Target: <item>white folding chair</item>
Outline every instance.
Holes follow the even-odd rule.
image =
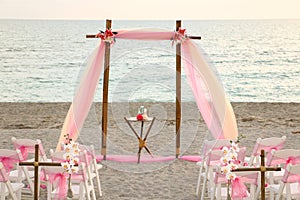
[[[21,167],[17,164],[23,160],[23,158],[19,150],[4,149],[0,149],[0,160],[2,163],[8,175],[9,181],[19,183],[25,180],[27,181],[31,190],[32,195],[33,193],[33,183],[31,179],[30,175],[26,167]],[[21,191],[19,195],[18,193],[18,196],[21,196]]]
[[[279,184],[275,184],[269,185],[269,190],[277,194],[276,196],[276,200],[280,200],[283,197],[288,200],[295,199],[300,199],[300,164],[295,165],[289,164],[288,165],[286,168],[284,175],[281,180]]]
[[[206,164],[207,157],[210,150],[214,150],[221,149],[225,146],[228,147],[231,145],[230,140],[222,139],[218,140],[213,140],[211,141],[205,140],[203,146],[201,153],[201,161],[196,163],[199,167],[199,172],[197,184],[196,189],[196,195],[198,196],[201,183],[201,179],[204,175],[203,171],[204,171]]]
[[[38,144],[39,146],[39,160],[42,161],[46,161],[48,160],[42,144],[41,140],[38,139],[36,140],[24,138],[18,138],[12,137],[11,139],[15,149],[20,151],[24,160],[22,161],[32,162],[34,161],[35,151],[35,145]],[[33,191],[34,168],[33,167],[23,166],[21,167],[25,169],[27,169],[28,173],[29,179],[27,178],[30,189],[31,194],[35,193]],[[40,180],[38,180],[38,185],[40,185]],[[38,191],[38,194],[40,194],[40,191]],[[40,169],[39,167],[39,171],[40,173]]]
[[[46,176],[47,184],[47,199],[50,200],[54,198],[55,199],[64,199],[67,197],[62,197],[60,196],[62,188],[60,188],[61,184],[60,181],[64,181],[63,183],[67,184],[68,182],[68,178],[69,174],[65,172],[63,168],[59,166],[55,167],[51,166],[52,167],[44,167],[43,170]],[[90,200],[90,194],[93,190],[93,186],[88,183],[88,178],[86,174],[85,164],[81,163],[79,166],[79,170],[78,172],[71,175],[72,179],[71,188],[73,196],[72,199],[77,199],[82,200],[86,198],[86,199]],[[64,191],[61,193],[67,195],[67,191]],[[75,180],[76,178],[76,184],[74,184],[73,180]],[[67,187],[66,190],[68,189]]]
[[[247,189],[250,188],[250,190],[247,190],[248,197],[242,198],[245,200],[254,200],[258,199],[258,195],[256,193],[256,189],[260,187],[260,183],[258,178],[260,173],[256,172],[235,172],[236,176],[246,185]],[[214,180],[213,191],[211,196],[211,200],[215,199],[219,200],[224,199],[226,200],[228,191],[227,192],[228,181],[225,176],[225,175],[220,172],[216,172],[215,175]]]
[[[10,196],[13,200],[17,200],[21,199],[20,193],[21,195],[21,190],[24,186],[24,184],[22,183],[11,183],[8,176],[7,177],[7,173],[1,161],[0,164],[0,194],[1,200],[5,200],[5,197]]]
[[[79,163],[84,163],[85,167],[84,169],[86,170],[87,176],[88,181],[92,188],[92,194],[93,200],[96,200],[95,190],[94,188],[93,179],[96,178],[96,174],[91,172],[91,166],[92,160],[89,158],[88,157],[86,150],[80,152],[78,157],[79,159]],[[50,151],[51,159],[53,161],[60,162],[64,162],[64,160],[65,160],[63,156],[65,152],[63,151],[58,152],[54,152],[52,148]],[[79,181],[76,179],[75,179],[71,179],[73,180],[71,181],[75,183]]]
[[[96,174],[96,178],[97,186],[99,193],[100,196],[102,196],[102,192],[100,179],[99,170],[102,169],[103,166],[99,163],[97,163],[96,155],[95,150],[93,145],[89,146],[81,145],[79,145],[79,147],[82,151],[86,151],[87,153],[88,159],[91,160],[91,172]]]
[[[277,150],[278,150],[282,149],[284,145],[286,140],[286,136],[281,136],[283,137],[277,137],[263,138],[265,139],[259,138],[257,139],[255,144],[251,155],[250,158],[246,158],[246,160],[249,164],[249,166],[253,166],[260,165],[260,154],[262,149],[266,152],[264,153],[269,153],[272,149]]]
[[[273,166],[281,167],[282,168],[281,171],[269,172],[268,173],[267,178],[269,179],[269,183],[271,184],[275,184],[273,183],[282,179],[286,166],[289,164],[295,165],[296,164],[300,164],[300,150],[292,149],[282,149],[280,150],[272,150],[269,155],[266,164],[266,166],[270,167]]]
[[[300,164],[300,150],[292,149],[283,149],[281,150],[272,150],[268,157],[266,165],[269,166],[267,167],[274,166],[281,167],[281,171],[277,171],[273,172],[274,171],[270,171],[267,173],[267,177],[269,184],[274,184],[281,180],[285,172],[285,169],[288,164],[293,164],[291,165]],[[274,198],[274,194],[271,190],[270,192],[270,199],[272,199]]]

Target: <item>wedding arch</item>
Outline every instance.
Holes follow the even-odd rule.
[[[66,116],[56,150],[59,150],[61,142],[66,138],[64,136],[67,132],[73,140],[77,139],[81,129],[91,107],[98,82],[103,68],[104,68],[103,87],[102,114],[102,140],[101,153],[106,159],[107,139],[107,134],[108,93],[109,76],[110,60],[110,52],[111,46],[116,39],[143,40],[169,40],[176,45],[176,126],[176,158],[180,153],[180,137],[181,115],[181,64],[183,63],[188,82],[192,91],[198,108],[211,134],[217,139],[236,139],[238,134],[236,119],[230,103],[226,97],[224,90],[216,75],[206,60],[204,56],[193,41],[193,39],[199,39],[202,37],[186,35],[185,29],[181,28],[181,20],[176,21],[176,31],[168,31],[161,29],[152,29],[146,28],[114,30],[111,29],[111,20],[106,20],[106,31],[93,35],[87,35],[86,38],[101,38],[100,43],[94,51],[84,70],[84,73],[77,87],[73,101]]]

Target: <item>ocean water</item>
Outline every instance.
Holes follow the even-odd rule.
[[[216,70],[229,99],[235,102],[300,102],[300,20],[231,20],[205,21],[197,20],[195,21],[182,21],[182,27],[186,28],[189,35],[202,35],[202,40],[196,41],[198,46],[204,50]],[[68,102],[72,101],[79,75],[83,69],[87,58],[100,41],[96,39],[86,39],[84,35],[98,33],[99,29],[104,30],[105,21],[40,20],[0,20],[0,102]],[[175,53],[170,41],[154,42],[123,40],[117,40],[112,48],[111,59],[109,94],[109,101],[158,101],[175,102]],[[141,27],[153,27],[175,30],[175,21],[121,21],[113,21],[113,29]],[[182,90],[182,101],[193,101],[194,99],[183,73]],[[102,101],[102,81],[100,80],[94,101]]]

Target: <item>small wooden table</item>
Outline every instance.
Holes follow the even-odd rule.
[[[140,157],[141,151],[144,147],[151,157],[153,157],[153,156],[149,148],[147,147],[146,142],[147,138],[149,134],[153,124],[155,120],[155,117],[148,117],[147,119],[141,120],[137,120],[137,118],[135,117],[128,117],[130,118],[124,117],[125,120],[137,138],[139,142],[138,156],[138,160],[137,163],[140,163]],[[133,127],[131,123],[135,123],[133,122],[141,122],[141,127],[140,134],[138,134],[136,130]],[[150,122],[150,124],[148,128],[144,137],[143,139],[143,136],[144,122]]]

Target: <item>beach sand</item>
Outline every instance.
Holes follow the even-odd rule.
[[[104,161],[101,177],[103,196],[99,199],[198,199],[195,193],[198,174],[198,168],[195,162],[184,161],[176,159],[172,161],[160,163],[118,163],[111,161]],[[149,116],[158,117],[150,132],[147,143],[155,156],[175,156],[175,150],[174,138],[175,132],[175,103],[110,103],[109,107],[108,132],[108,145],[107,154],[123,154],[136,156],[138,144],[136,139],[122,117],[127,116],[135,116],[140,105],[144,105],[149,110]],[[1,148],[13,148],[11,140],[12,136],[19,138],[41,139],[48,155],[49,148],[55,148],[58,140],[63,122],[69,107],[71,103],[0,103],[0,133]],[[300,103],[232,103],[237,120],[239,132],[246,136],[239,145],[247,147],[249,155],[258,136],[262,138],[285,135],[287,140],[284,148],[294,148],[299,149],[300,135]],[[183,117],[182,121],[181,142],[183,155],[199,155],[203,141],[211,138],[208,133],[195,103],[183,103],[182,108]],[[94,144],[99,153],[101,139],[100,123],[101,113],[101,104],[97,103],[93,107],[78,140],[81,144]],[[42,198],[45,198],[45,191],[42,191]],[[135,124],[135,128],[139,128],[139,124]]]

